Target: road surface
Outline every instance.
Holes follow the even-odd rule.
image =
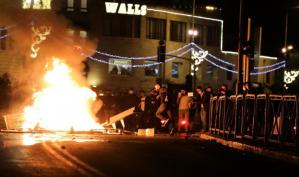
[[[281,161],[230,149],[215,143],[189,139],[178,136],[174,137],[162,136],[150,138],[125,135],[116,135],[82,134],[72,135],[60,133],[61,134],[42,134],[0,133],[0,177],[21,177],[25,176],[40,177],[93,176],[116,177],[195,177],[199,176],[236,177],[249,176],[247,177],[260,176],[294,176],[299,170],[298,166]]]

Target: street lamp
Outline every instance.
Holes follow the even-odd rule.
[[[294,46],[293,48],[293,45],[289,45],[287,46],[282,48],[281,51],[284,55],[285,54],[289,52],[287,51],[293,50]]]
[[[189,28],[188,33],[192,38],[193,40],[194,38],[194,37],[198,35],[198,31],[195,29],[190,29]],[[191,41],[194,42],[194,40]]]

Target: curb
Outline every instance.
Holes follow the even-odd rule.
[[[299,156],[289,154],[284,152],[280,152],[271,150],[261,147],[259,147],[242,143],[234,141],[221,139],[221,138],[216,137],[206,134],[199,134],[198,138],[203,140],[214,141],[228,147],[236,149],[253,153],[261,155],[268,157],[286,161],[289,162],[299,165]]]

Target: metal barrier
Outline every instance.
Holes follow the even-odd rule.
[[[24,121],[24,117],[22,113],[18,113],[20,114],[8,114],[4,116],[3,116],[5,124],[5,129],[10,130],[14,130],[21,131],[23,129],[22,126]]]
[[[210,98],[209,133],[215,135],[228,138],[250,139],[253,141],[261,141],[265,143],[298,144],[299,136],[299,99],[293,95],[272,95],[262,94],[258,95],[250,94],[245,95],[235,95],[228,97],[223,96]]]

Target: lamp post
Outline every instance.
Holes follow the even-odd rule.
[[[286,11],[285,18],[285,28],[284,43],[284,47],[282,48],[282,52],[286,58],[287,56],[288,51],[292,50],[293,48],[293,46],[292,45],[288,45],[288,27],[289,15],[289,11],[295,9],[299,9],[299,6],[295,6],[295,7],[288,8]]]
[[[198,35],[198,31],[195,28],[195,21],[194,23],[195,19],[194,17],[195,15],[195,0],[193,0],[192,11],[192,28],[188,30],[188,34],[191,38],[191,42],[194,42],[194,37]],[[192,60],[192,56],[191,58],[190,67],[189,65],[190,73],[188,74],[193,75],[193,91],[195,90],[196,84],[196,71],[194,63]],[[192,66],[193,68],[193,74],[192,71]]]
[[[283,48],[281,50],[286,61],[286,67],[283,72],[284,79],[286,77],[285,70],[287,69],[288,65],[289,51],[293,50],[293,45],[289,45],[288,42],[288,31],[289,15],[289,11],[291,10],[298,9],[299,7],[299,6],[294,6],[296,7],[291,7],[286,9],[285,16],[285,26],[284,43]],[[283,80],[285,90],[287,88],[286,85],[285,80]]]

